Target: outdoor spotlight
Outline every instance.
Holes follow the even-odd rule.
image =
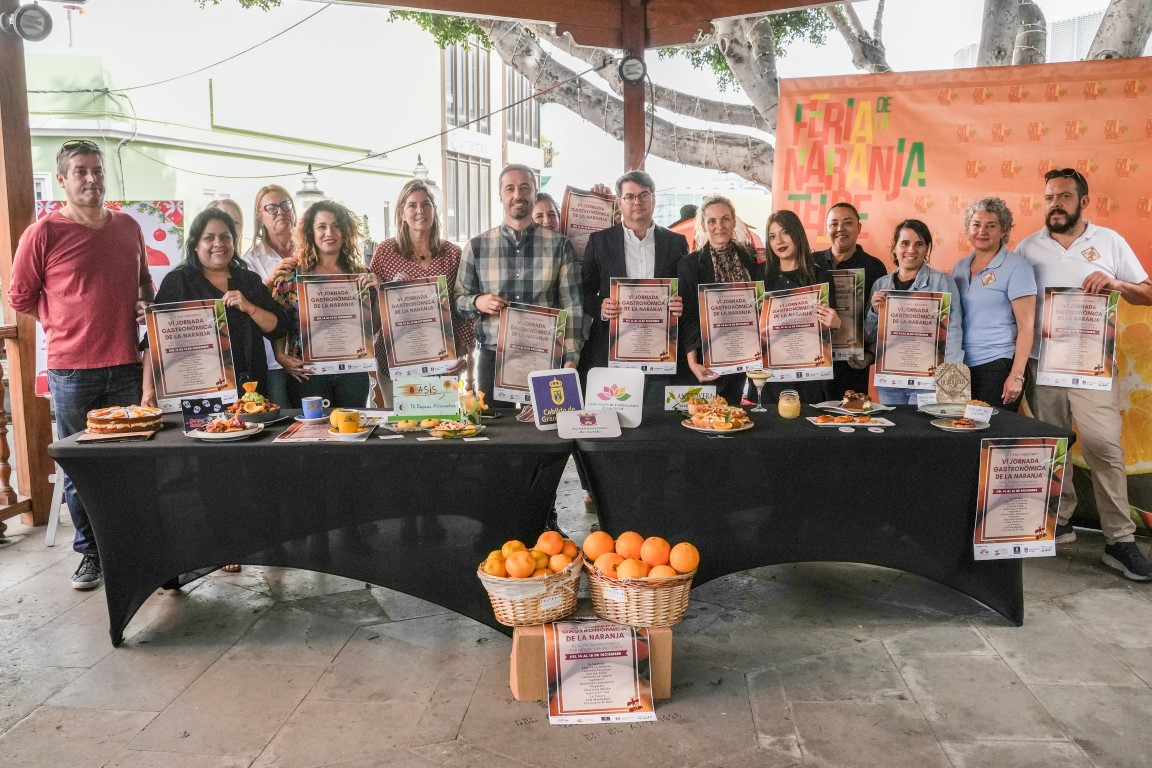
[[[17,35],[24,40],[30,42],[40,42],[48,37],[52,29],[52,20],[48,12],[37,4],[19,6],[14,12],[0,14],[0,30]]]

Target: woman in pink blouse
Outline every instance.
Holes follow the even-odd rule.
[[[401,190],[396,208],[397,236],[379,244],[371,260],[370,271],[379,277],[381,282],[393,282],[445,275],[450,291],[455,282],[461,254],[460,248],[441,237],[437,207],[428,185],[420,179],[412,179]],[[470,358],[474,345],[473,322],[453,314],[453,321],[456,350],[463,363]],[[387,409],[392,407],[391,383],[387,378],[387,364],[381,334],[377,333],[375,348],[384,405]],[[471,366],[467,365],[460,375],[466,377]]]

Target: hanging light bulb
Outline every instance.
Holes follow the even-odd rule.
[[[322,200],[328,199],[326,194],[318,188],[318,181],[312,172],[312,165],[309,163],[307,172],[302,178],[302,184],[301,188],[295,195],[295,202],[299,213],[303,213],[313,204]]]

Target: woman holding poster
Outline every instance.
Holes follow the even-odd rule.
[[[166,275],[156,295],[155,304],[202,300],[223,300],[226,312],[229,340],[236,377],[238,396],[243,394],[242,384],[256,380],[258,392],[267,393],[267,368],[262,339],[278,340],[286,332],[287,324],[285,317],[256,273],[246,269],[237,257],[234,245],[237,234],[235,223],[227,213],[218,209],[206,209],[194,219],[188,231],[185,260]],[[156,396],[150,355],[144,355],[143,404],[155,405]],[[141,345],[147,349],[150,343],[146,335]]]
[[[696,381],[705,384],[716,384],[718,395],[726,398],[730,404],[739,405],[746,378],[744,374],[728,374],[722,376],[704,366],[701,359],[702,338],[698,286],[706,284],[759,281],[763,279],[763,265],[757,263],[753,250],[734,241],[737,217],[732,203],[726,196],[705,196],[697,213],[697,229],[706,233],[707,241],[703,247],[681,259],[678,270],[679,290],[683,300],[683,313],[680,319],[680,343],[684,346],[688,365]]]
[[[1008,250],[1006,246],[1013,224],[1012,212],[1001,198],[984,197],[971,204],[965,212],[965,230],[974,251],[955,265],[952,274],[958,288],[963,308],[964,322],[963,344],[965,359],[971,373],[971,394],[973,398],[1014,411],[1018,410],[1023,389],[1025,368],[1032,348],[1037,288],[1033,269],[1024,258]]]
[[[814,311],[820,326],[831,329],[838,329],[843,321],[834,308],[836,304],[834,286],[825,269],[815,262],[801,220],[792,210],[779,210],[768,217],[765,229],[767,236],[766,262],[764,279],[766,292],[799,288],[826,283],[829,287],[829,306],[816,306]],[[796,388],[803,403],[821,402],[830,399],[828,381],[800,381],[791,383],[770,382],[764,387],[770,402],[776,402],[781,391]]]
[[[359,287],[379,285],[380,280],[363,266],[358,250],[360,236],[358,217],[341,204],[330,201],[320,201],[309,207],[301,219],[295,239],[298,244],[296,255],[297,265],[288,274],[279,276],[273,285],[273,295],[284,311],[289,321],[289,330],[284,339],[274,346],[277,360],[288,374],[287,386],[290,406],[298,409],[304,396],[317,396],[329,400],[333,408],[360,408],[366,405],[370,384],[367,372],[315,374],[305,362],[302,343],[299,278],[305,275],[341,275],[360,274]]]
[[[395,220],[397,236],[380,243],[371,259],[370,270],[383,282],[394,282],[442,276],[446,277],[449,289],[455,284],[461,253],[459,246],[442,239],[436,203],[428,184],[420,179],[412,179],[402,188],[396,206]],[[454,314],[452,319],[455,345],[458,354],[466,361],[474,348],[473,321]],[[379,332],[374,343],[382,392],[386,407],[391,407],[392,397],[384,342]],[[467,365],[461,375],[465,376],[472,366]]]
[[[865,318],[865,335],[869,343],[874,345],[877,339],[880,313],[889,293],[900,291],[945,294],[949,301],[946,322],[940,322],[939,318],[924,321],[924,333],[907,335],[924,335],[924,352],[929,355],[939,342],[939,328],[945,332],[944,362],[963,362],[963,314],[955,281],[949,274],[929,267],[928,263],[932,249],[932,234],[925,223],[915,219],[907,219],[896,225],[891,248],[896,271],[877,280],[873,287],[869,309]],[[877,386],[880,402],[885,405],[917,404],[916,396],[922,388]],[[910,348],[912,342],[905,342]]]

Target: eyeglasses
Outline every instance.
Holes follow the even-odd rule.
[[[652,200],[655,195],[649,191],[645,191],[638,194],[627,193],[621,197],[622,202],[632,205],[638,202],[642,203],[646,203]]]
[[[1064,168],[1060,169],[1053,169],[1044,174],[1044,181],[1049,181],[1055,178],[1071,178],[1080,183],[1086,185],[1087,183],[1085,177],[1077,170],[1073,168]]]
[[[275,215],[279,211],[286,213],[292,213],[294,206],[292,200],[285,200],[278,204],[270,203],[262,206],[262,210],[271,215]]]
[[[92,141],[83,139],[66,141],[61,147],[61,152],[76,153],[101,152],[99,145]]]

